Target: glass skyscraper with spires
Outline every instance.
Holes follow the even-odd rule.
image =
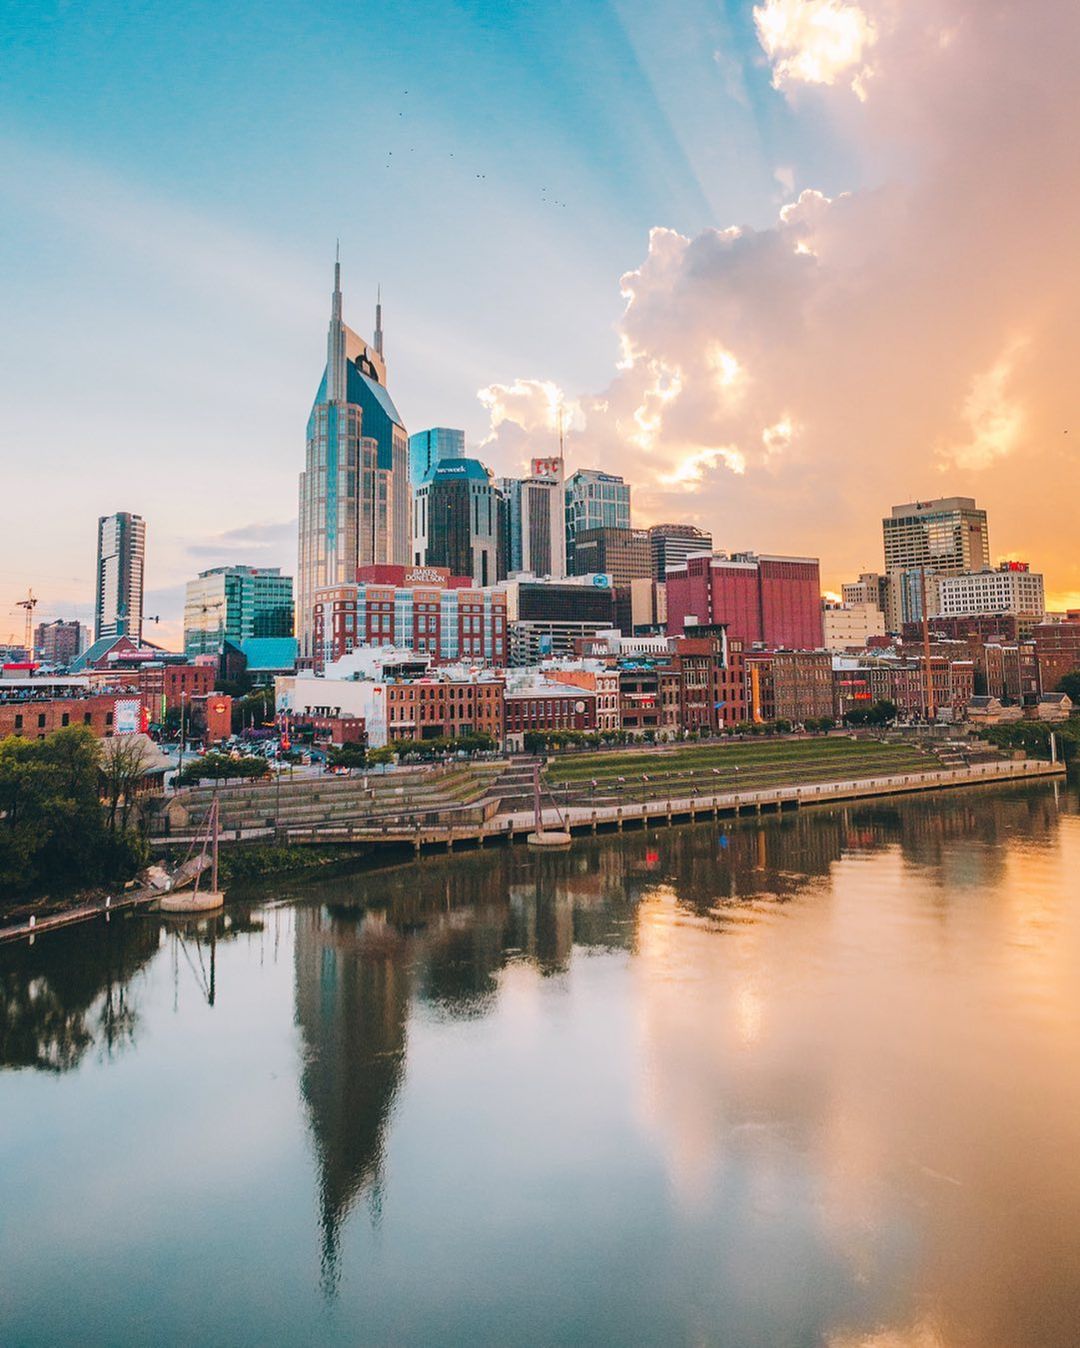
[[[357,567],[382,563],[408,565],[412,557],[408,435],[387,389],[380,304],[376,305],[374,341],[370,345],[343,323],[340,263],[336,261],[326,367],[308,422],[305,465],[300,477],[296,628],[301,662],[313,660],[313,601],[317,588],[355,581]]]

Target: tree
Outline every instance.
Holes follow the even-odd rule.
[[[364,767],[367,761],[367,752],[365,746],[360,743],[350,743],[339,746],[330,746],[328,753],[328,766],[333,767],[343,767],[350,770]]]
[[[1066,694],[1079,709],[1080,707],[1080,669],[1064,675],[1057,684],[1057,691]]]
[[[108,829],[100,800],[104,769],[102,745],[85,726],[61,729],[40,742],[13,737],[0,741],[0,893],[65,891],[131,875],[142,857],[139,838],[128,826],[126,808]]]

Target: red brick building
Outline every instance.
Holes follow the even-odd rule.
[[[420,679],[413,681],[387,682],[384,690],[387,740],[414,740],[482,734],[490,735],[499,744],[503,738],[503,702],[504,686],[502,680],[489,678],[480,680],[452,679]]]
[[[88,670],[83,676],[96,688],[139,696],[143,700],[151,724],[160,724],[168,711],[180,709],[182,701],[190,705],[193,699],[206,698],[213,690],[216,674],[215,666],[190,663],[164,664],[149,663],[133,669],[119,668]]]
[[[823,645],[819,560],[738,553],[687,558],[685,565],[668,571],[666,581],[668,634],[682,634],[697,626],[725,625],[729,636],[748,647],[757,644],[771,649],[814,650]]]
[[[832,657],[829,652],[807,651],[785,651],[763,652],[752,651],[746,653],[747,690],[749,719],[757,723],[783,720],[800,723],[834,717],[834,695]]]
[[[474,587],[469,578],[453,576],[443,568],[379,566],[359,568],[357,582],[316,590],[313,609],[314,646],[320,666],[336,660],[361,647],[391,645],[430,655],[436,664],[469,661],[502,668],[507,662],[507,595],[499,589]]]
[[[99,738],[111,737],[114,732],[116,697],[110,693],[76,697],[37,698],[29,697],[22,700],[0,700],[0,739],[12,735],[30,739],[42,739],[57,730],[70,726],[86,726]]]
[[[1039,675],[1041,692],[1055,692],[1061,678],[1080,669],[1080,611],[1069,611],[1067,620],[1059,623],[1045,623],[1036,625],[1032,630]]]
[[[596,692],[562,683],[546,683],[507,690],[505,694],[505,740],[510,748],[522,748],[524,735],[531,732],[549,733],[560,731],[590,732],[596,729]]]

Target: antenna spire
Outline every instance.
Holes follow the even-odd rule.
[[[327,397],[329,401],[343,401],[345,397],[346,376],[345,371],[345,332],[342,316],[342,298],[340,282],[340,250],[338,241],[335,250],[334,285],[331,316],[328,335],[327,370]]]
[[[382,320],[381,297],[381,283],[377,288],[377,298],[375,314],[374,348],[377,354],[381,357],[383,356],[383,341]]]

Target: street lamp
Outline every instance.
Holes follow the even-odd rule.
[[[177,778],[182,777],[184,751],[185,745],[185,706],[187,695],[187,691],[182,689],[180,695],[181,708],[180,729],[180,742],[177,774]],[[176,787],[176,782],[174,778],[174,790]]]

